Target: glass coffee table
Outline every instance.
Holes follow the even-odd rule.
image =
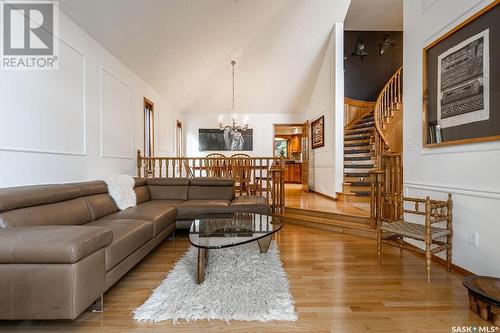
[[[203,282],[205,278],[205,269],[208,259],[208,250],[213,249],[219,249],[236,246],[252,242],[257,241],[260,249],[261,253],[267,253],[272,239],[272,235],[281,229],[284,224],[281,218],[269,215],[265,215],[249,213],[225,213],[221,214],[211,214],[203,215],[194,220],[190,227],[189,239],[192,245],[198,248],[197,275],[197,283],[199,284]]]

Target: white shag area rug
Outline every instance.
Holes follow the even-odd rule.
[[[208,320],[217,319],[227,321],[233,320],[252,321],[265,321],[280,320],[295,321],[297,317],[294,306],[294,300],[289,291],[289,285],[287,275],[282,265],[277,244],[273,240],[267,253],[261,255],[257,242],[218,250],[209,250],[209,255],[205,280],[202,284],[197,284],[195,279],[197,270],[197,248],[191,246],[182,258],[178,261],[173,269],[145,303],[134,311],[134,319],[144,322],[158,322],[166,320],[172,320],[174,324],[181,319],[188,321],[204,319]]]

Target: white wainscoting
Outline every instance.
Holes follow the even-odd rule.
[[[428,195],[433,199],[446,199],[447,193],[451,193],[453,202],[453,250],[452,259],[453,263],[476,274],[498,276],[500,272],[498,242],[500,231],[498,227],[498,200],[500,200],[500,192],[481,189],[468,189],[454,186],[432,185],[420,183],[404,183],[405,194],[414,197],[424,197]],[[479,246],[474,246],[468,242],[470,232],[477,232],[479,236]],[[415,242],[408,240],[413,244],[422,248],[422,242]]]
[[[118,78],[105,68],[101,67],[100,76],[100,117],[101,122],[100,126],[101,138],[101,157],[133,159],[133,124],[134,96],[132,90],[128,84]]]
[[[84,54],[61,39],[60,48],[60,66],[58,71],[2,71],[0,78],[0,99],[2,103],[2,120],[0,124],[0,150],[24,152],[32,152],[75,155],[86,155],[86,58]]]

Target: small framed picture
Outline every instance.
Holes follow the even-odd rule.
[[[324,116],[322,116],[317,119],[313,121],[312,120],[311,126],[312,148],[314,149],[319,148],[324,146]]]
[[[429,148],[446,145],[453,145],[496,140],[500,140],[500,77],[500,43],[500,1],[495,1],[424,48],[423,53],[424,76],[423,80],[424,104],[424,116],[423,141],[424,147]]]

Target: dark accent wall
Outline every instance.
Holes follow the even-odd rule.
[[[399,31],[345,31],[344,38],[345,96],[353,99],[369,101],[375,101],[380,91],[395,72],[403,64],[403,33]],[[379,45],[383,39],[384,34],[388,34],[396,43],[394,47],[389,46],[381,57],[379,54]],[[350,55],[356,51],[356,45],[360,36],[365,44],[365,49],[368,55],[363,58]]]

